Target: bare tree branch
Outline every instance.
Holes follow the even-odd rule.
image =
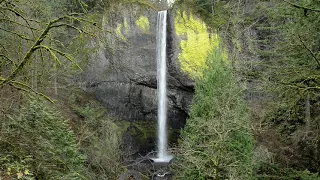
[[[40,31],[40,29],[34,28],[20,23],[12,20],[10,19],[0,18],[0,21],[7,21],[21,26],[26,27],[30,29]]]
[[[16,33],[16,32],[5,29],[1,27],[0,26],[0,30],[2,30],[9,33],[17,36],[21,38],[22,39],[29,41],[33,40],[29,38],[24,35]]]
[[[25,21],[32,33],[34,35],[33,29],[31,27],[28,21],[22,14],[23,13],[21,13],[14,9],[7,7],[0,6],[0,9],[4,9],[12,12],[17,16],[20,17]]]
[[[289,4],[294,7],[301,9],[309,10],[312,11],[316,12],[320,12],[320,10],[316,9],[314,9],[306,7],[293,3],[286,0],[283,1]]]
[[[304,48],[308,50],[308,51],[312,56],[314,58],[318,65],[319,68],[320,66],[320,62],[317,58],[316,56],[309,47],[305,44],[300,35],[298,35],[300,41],[304,47]]]
[[[26,84],[25,84],[21,82],[16,81],[12,81],[8,84],[11,86],[19,90],[24,91],[29,93],[33,93],[37,95],[39,95],[43,97],[52,103],[54,103],[54,101],[50,98],[42,93],[40,93],[36,91],[32,88]],[[0,82],[2,82],[6,80],[6,79],[0,76]],[[21,86],[23,87],[18,87]]]
[[[14,61],[10,58],[4,54],[0,54],[0,57],[3,57],[10,61],[16,68],[16,65]]]

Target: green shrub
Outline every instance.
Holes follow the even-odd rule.
[[[191,109],[190,117],[187,121],[185,128],[182,131],[179,152],[172,166],[176,179],[252,179],[253,166],[252,161],[254,142],[253,136],[249,124],[249,119],[246,105],[241,97],[242,93],[237,84],[235,76],[232,74],[228,64],[223,59],[222,54],[218,49],[208,57],[208,69],[206,69],[202,79],[196,81],[195,94]]]
[[[257,179],[262,180],[320,180],[320,178],[318,174],[316,174],[312,173],[307,170],[301,171],[295,170],[291,168],[280,168],[279,166],[272,164],[266,163],[262,163],[258,166],[257,167],[256,171],[257,175]]]
[[[0,149],[1,147],[0,160],[0,167],[3,172],[7,171],[6,174],[13,178],[20,178],[31,179],[35,178],[40,179],[85,179],[86,170],[84,167],[85,158],[80,152],[72,132],[68,127],[67,122],[54,110],[52,105],[46,103],[38,99],[31,98],[15,115],[6,117],[8,118],[1,122]]]
[[[124,169],[122,165],[122,152],[120,148],[121,144],[121,130],[113,121],[109,119],[104,116],[105,109],[102,105],[88,97],[80,92],[75,92],[69,97],[69,102],[75,114],[76,114],[83,119],[75,125],[78,139],[80,143],[82,149],[87,156],[87,162],[89,166],[88,168],[95,174],[91,176],[90,179],[116,179],[122,173]]]

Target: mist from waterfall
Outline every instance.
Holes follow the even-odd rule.
[[[167,10],[158,12],[157,23],[157,50],[156,54],[157,62],[157,79],[158,101],[158,152],[156,161],[161,162],[169,162],[173,157],[167,154],[167,148],[168,144],[167,139],[167,129],[166,125],[167,117],[167,85],[166,80],[167,82],[166,73],[167,69],[166,64],[166,40],[167,14]]]

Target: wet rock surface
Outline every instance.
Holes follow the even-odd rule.
[[[95,95],[96,99],[103,103],[107,110],[107,115],[114,119],[123,120],[128,122],[147,121],[150,126],[156,126],[157,114],[157,86],[156,39],[156,25],[157,11],[145,9],[133,6],[129,6],[119,11],[112,23],[106,25],[105,29],[114,29],[117,34],[121,34],[122,38],[111,36],[106,37],[108,42],[112,42],[109,45],[103,46],[98,50],[96,54],[88,59],[89,67],[85,70],[81,79],[78,83],[85,91]],[[180,70],[178,58],[179,50],[179,40],[175,33],[174,26],[174,17],[169,13],[168,17],[167,54],[167,64],[168,70],[167,75],[168,79],[167,83],[168,89],[168,127],[176,134],[184,125],[187,118],[194,91],[194,82],[185,75]],[[140,145],[130,133],[126,133],[124,139],[128,145],[127,149],[131,149],[132,153],[139,152]],[[141,29],[136,21],[142,16],[148,18],[149,27],[148,31]],[[118,28],[120,23],[122,28]]]

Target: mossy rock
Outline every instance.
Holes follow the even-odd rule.
[[[128,133],[139,145],[140,147],[140,152],[145,153],[152,152],[150,151],[156,150],[157,138],[157,122],[155,121],[139,121],[133,122],[123,121],[119,121],[115,123],[121,128],[122,134]],[[178,138],[180,134],[180,130],[172,129],[174,128],[169,128],[168,131],[168,142],[173,144],[177,143]]]

